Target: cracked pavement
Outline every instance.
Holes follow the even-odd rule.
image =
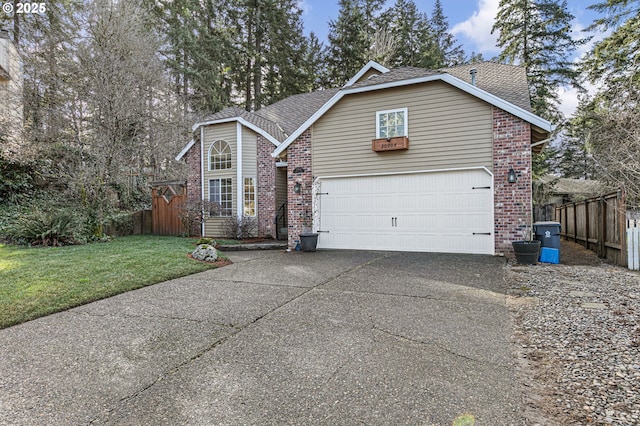
[[[147,287],[0,331],[0,424],[203,424],[405,424],[450,425],[457,416],[472,413],[478,425],[525,425],[518,374],[510,344],[511,329],[505,295],[504,259],[487,256],[349,251],[320,251],[312,253],[259,252],[231,254],[233,265]]]

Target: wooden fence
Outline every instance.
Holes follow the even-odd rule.
[[[129,215],[126,219],[115,222],[106,223],[103,228],[104,234],[112,236],[125,236],[129,235],[152,234],[152,210],[140,210]]]
[[[555,220],[561,223],[561,236],[568,240],[576,242],[597,253],[599,257],[604,258],[623,266],[627,266],[626,221],[625,195],[619,191],[601,196],[588,199],[583,201],[565,204],[555,208]]]
[[[180,207],[186,200],[186,183],[183,181],[162,181],[162,182],[152,182],[152,211],[153,233],[157,235],[185,235],[185,229],[180,219],[178,214]]]

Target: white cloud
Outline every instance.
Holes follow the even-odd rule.
[[[499,4],[499,0],[478,0],[478,5],[472,16],[466,20],[457,24],[451,29],[451,33],[456,36],[464,36],[467,41],[465,44],[465,50],[471,51],[472,50],[478,53],[482,53],[487,57],[499,53],[496,44],[498,33],[491,34],[491,32],[497,13]]]
[[[312,7],[310,3],[306,0],[298,0],[298,6],[302,11],[303,16],[306,16],[310,14],[312,10]]]

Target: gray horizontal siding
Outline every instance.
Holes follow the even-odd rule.
[[[492,121],[491,106],[442,82],[433,82],[394,89],[388,89],[346,96],[313,125],[313,174],[319,176],[360,174],[484,166],[492,169]],[[371,140],[375,138],[376,111],[400,108],[408,107],[408,136],[410,141],[408,150],[378,153],[371,151]]]

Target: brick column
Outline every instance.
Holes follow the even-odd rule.
[[[258,235],[261,237],[268,237],[275,238],[276,233],[274,220],[276,215],[276,186],[275,182],[276,174],[276,168],[275,159],[270,155],[274,149],[274,145],[262,136],[257,135],[257,159],[258,163],[257,180],[257,199]]]
[[[288,244],[291,249],[295,248],[295,241],[299,239],[299,235],[303,230],[305,219],[310,222],[313,213],[312,208],[312,191],[313,177],[311,167],[311,132],[308,128],[287,148],[287,173],[288,207]],[[297,183],[301,183],[301,189],[300,193],[295,193],[294,188]]]
[[[201,157],[200,143],[196,142],[187,152],[184,157],[187,168],[187,177],[186,188],[187,202],[198,200],[202,200],[202,188],[201,165],[202,160]],[[190,235],[196,235],[200,236],[202,231],[200,224],[196,223],[189,232]]]
[[[530,124],[494,106],[493,111],[493,153],[494,191],[495,248],[496,254],[501,254],[511,257],[513,253],[511,242],[524,239],[524,226],[532,224],[532,175],[531,136]],[[507,174],[511,167],[515,171],[517,178],[516,183],[508,183]]]

